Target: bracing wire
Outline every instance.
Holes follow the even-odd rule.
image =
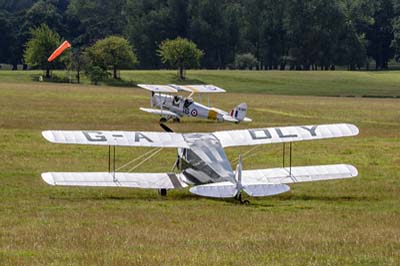
[[[163,151],[163,148],[159,148],[150,155],[148,157],[144,159],[129,170],[127,171],[130,172],[131,172],[137,168],[150,159],[160,152],[162,149]]]
[[[135,158],[127,163],[117,168],[116,171],[118,171],[123,168],[124,168],[133,163],[141,159],[149,154],[151,154],[151,153],[156,151],[156,150],[160,148],[155,148],[153,149],[152,149],[143,154],[136,158]]]

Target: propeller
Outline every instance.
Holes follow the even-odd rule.
[[[173,172],[176,170],[174,169],[179,169],[179,164],[180,160],[179,151],[177,154],[177,158],[174,164],[172,170],[171,168],[171,172]],[[175,132],[174,131],[166,125],[164,123],[160,123],[161,128],[165,131],[171,133]]]
[[[170,133],[175,132],[173,130],[163,123],[160,123],[161,128],[165,130],[163,131],[170,132],[172,132]]]
[[[243,156],[239,155],[238,163],[236,168],[235,177],[238,192],[239,194],[243,187],[242,184],[242,157]]]

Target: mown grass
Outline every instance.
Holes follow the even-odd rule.
[[[121,80],[111,80],[106,83],[113,86],[131,87],[139,83],[162,84],[178,83],[189,84],[214,84],[222,87],[231,92],[260,93],[284,95],[343,96],[368,97],[400,97],[400,71],[360,71],[356,72],[348,71],[235,71],[221,70],[217,71],[207,70],[193,70],[187,71],[187,80],[183,81],[177,79],[176,71],[138,71],[121,71]],[[0,71],[0,80],[4,82],[28,82],[42,74],[42,71]],[[60,78],[68,79],[68,71],[54,71],[55,75]],[[82,82],[88,84],[89,82],[83,75]]]
[[[359,177],[347,180],[292,185],[290,192],[274,197],[251,199],[251,206],[241,206],[231,200],[215,200],[197,197],[185,190],[171,191],[167,198],[160,198],[154,190],[50,187],[41,180],[40,173],[47,171],[107,171],[107,148],[50,144],[41,137],[40,131],[50,129],[159,130],[156,116],[140,112],[138,106],[148,106],[148,94],[140,89],[101,87],[96,86],[6,81],[0,80],[0,265],[275,265],[398,265],[400,258],[400,99],[343,98],[304,96],[283,96],[254,93],[230,93],[213,97],[214,105],[228,110],[239,101],[249,102],[249,117],[255,119],[253,123],[236,125],[186,119],[180,124],[169,124],[177,132],[210,131],[237,128],[343,122],[354,123],[360,127],[359,137],[294,144],[294,165],[345,163],[354,164],[360,171]],[[251,169],[281,166],[281,146],[277,145],[260,146],[244,157],[244,169]],[[140,172],[162,172],[170,170],[177,151],[165,149],[150,162],[134,170]],[[148,150],[139,148],[117,148],[117,167]],[[227,148],[228,156],[232,162],[251,148]],[[153,76],[159,83],[167,71]],[[327,77],[322,77],[321,89],[328,85]]]

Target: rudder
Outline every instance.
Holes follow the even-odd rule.
[[[240,103],[240,104],[235,107],[235,108],[231,110],[230,115],[232,117],[238,120],[239,121],[243,121],[245,119],[247,110],[247,104],[245,103]]]

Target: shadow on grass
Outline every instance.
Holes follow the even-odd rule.
[[[134,81],[130,80],[118,79],[113,79],[111,78],[103,82],[104,84],[108,86],[119,87],[137,87],[137,83]]]
[[[137,84],[143,83],[147,83],[149,82],[129,79],[130,80],[122,79],[123,78],[115,79],[111,78],[101,82],[104,84],[109,86],[120,87],[137,87]],[[168,84],[186,85],[190,85],[197,84],[195,85],[204,84],[206,83],[201,80],[197,79],[189,79],[191,78],[185,79],[180,79],[175,75],[171,75],[169,78]]]
[[[119,192],[100,192],[96,193],[90,192],[90,196],[84,192],[79,192],[75,191],[70,193],[56,193],[48,197],[52,200],[56,200],[72,202],[87,201],[125,201],[156,202],[187,201],[198,201],[211,202],[228,205],[235,205],[254,208],[271,208],[284,205],[287,203],[295,203],[312,201],[329,202],[335,203],[344,202],[359,202],[376,201],[377,199],[364,196],[345,196],[341,195],[335,196],[311,195],[301,194],[292,194],[282,195],[275,197],[264,197],[259,199],[243,195],[243,200],[249,200],[251,205],[242,205],[237,199],[224,199],[201,197],[193,194],[185,190],[181,190],[169,191],[167,196],[161,196],[155,191],[148,190],[139,192],[135,191],[122,193],[125,195],[115,195]],[[306,206],[301,208],[309,209],[313,207]]]
[[[122,195],[115,195],[119,192],[112,191],[104,192],[99,191],[99,192],[90,191],[86,190],[86,192],[82,191],[72,191],[70,192],[60,191],[60,193],[53,192],[54,194],[48,196],[52,200],[59,200],[64,201],[75,202],[84,200],[93,201],[159,201],[188,200],[195,200],[199,198],[198,196],[192,194],[188,191],[169,191],[167,196],[160,196],[156,190],[150,190],[136,191],[124,191]]]
[[[276,198],[276,200],[281,201],[314,201],[335,202],[340,202],[361,201],[371,201],[377,200],[363,196],[339,196],[341,195],[335,196],[327,196],[317,195],[317,196],[301,194],[300,195],[296,194],[291,194],[287,195],[283,195],[279,197]]]
[[[53,74],[50,78],[46,78],[44,75],[40,74],[31,74],[30,77],[32,81],[40,82],[57,83],[70,83],[70,80],[68,76],[62,76]]]
[[[170,80],[172,84],[173,83],[179,85],[190,85],[197,84],[195,85],[207,84],[201,80],[197,79],[193,79],[187,78],[182,80],[176,76],[172,76]]]

